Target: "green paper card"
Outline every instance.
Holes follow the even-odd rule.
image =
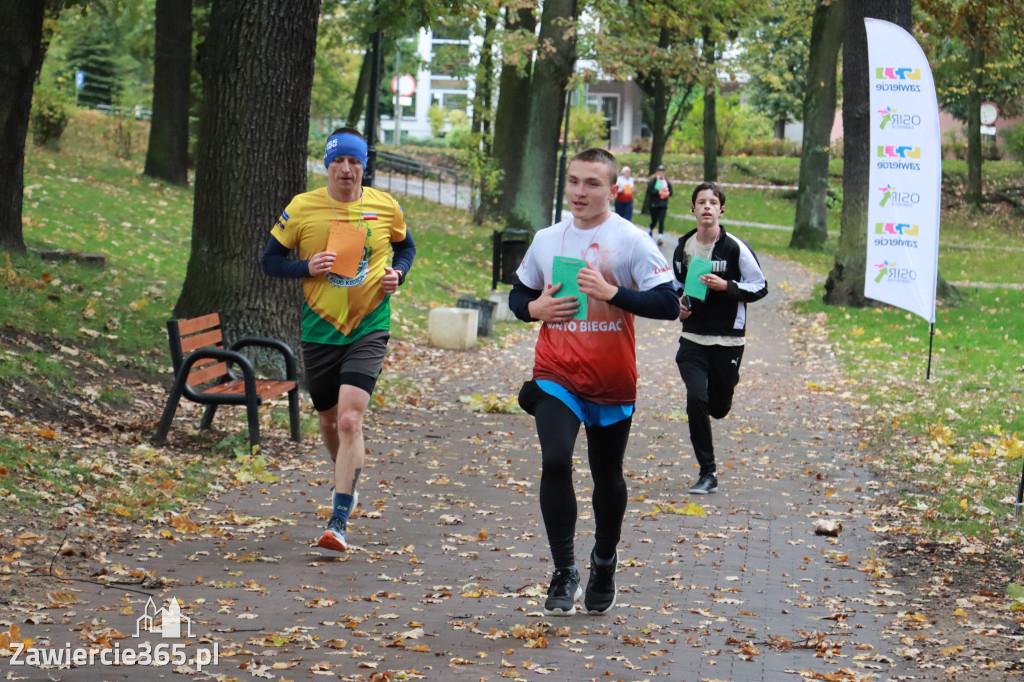
[[[712,261],[702,257],[695,257],[690,260],[684,284],[684,293],[688,296],[702,301],[706,300],[707,286],[699,280],[700,277],[711,272],[712,268]]]
[[[563,284],[560,290],[555,294],[555,298],[570,296],[578,297],[579,309],[572,319],[587,320],[587,295],[580,293],[577,281],[577,275],[580,269],[586,267],[586,263],[583,259],[555,256],[553,260],[552,273],[552,285]]]

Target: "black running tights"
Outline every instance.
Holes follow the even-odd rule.
[[[538,402],[535,413],[537,430],[542,452],[542,476],[540,488],[540,503],[555,569],[575,565],[574,537],[577,514],[577,503],[572,477],[572,455],[581,422],[572,410],[554,396],[545,396]],[[631,424],[631,417],[607,426],[586,426],[589,464],[593,481],[592,501],[595,521],[595,554],[602,558],[613,558],[619,539],[627,502],[627,490],[623,475],[623,462]]]

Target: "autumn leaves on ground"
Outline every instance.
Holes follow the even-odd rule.
[[[136,162],[115,163],[102,146],[103,119],[81,120],[74,164],[57,152],[33,151],[27,160],[26,239],[30,246],[102,252],[109,258],[105,269],[27,258],[0,261],[0,490],[8,523],[0,532],[0,656],[17,649],[137,648],[136,627],[150,596],[163,608],[174,597],[194,629],[185,663],[164,667],[10,666],[14,679],[155,679],[173,672],[205,679],[498,679],[1003,679],[1019,674],[1020,541],[1011,506],[1020,469],[1021,293],[1005,289],[969,291],[967,306],[941,307],[931,383],[919,376],[928,329],[899,311],[834,311],[817,304],[821,275],[766,257],[772,295],[752,311],[752,334],[734,414],[715,426],[724,461],[721,493],[701,500],[686,493],[693,471],[679,381],[672,363],[675,327],[645,323],[638,334],[641,397],[628,456],[630,499],[622,547],[619,604],[607,617],[544,618],[539,610],[550,571],[536,496],[540,468],[530,419],[504,412],[529,369],[533,332],[522,326],[498,325],[501,336],[466,354],[432,350],[420,341],[421,318],[431,304],[450,304],[460,291],[407,289],[369,429],[368,473],[348,555],[330,556],[312,545],[327,508],[328,471],[319,454],[308,402],[301,447],[289,442],[284,406],[263,410],[264,449],[246,457],[243,415],[224,409],[211,434],[198,434],[198,409],[183,405],[166,448],[149,444],[169,383],[163,326],[183,278],[190,207],[189,193],[143,180]],[[466,293],[489,289],[489,230],[424,202],[409,202],[405,212],[417,216],[420,281],[466,282]],[[581,517],[577,553],[585,576],[591,529],[586,466],[578,466]],[[993,243],[1007,245],[1020,226],[1005,219]],[[217,645],[219,664],[199,666],[198,649]],[[984,266],[964,262],[964,279],[985,283]],[[815,534],[822,521],[841,527],[837,537]],[[978,219],[975,244],[987,244]],[[757,248],[760,232],[741,234]]]

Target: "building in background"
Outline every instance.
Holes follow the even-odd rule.
[[[432,138],[431,122],[429,113],[431,105],[437,105],[449,111],[461,111],[471,118],[473,110],[472,102],[475,95],[475,85],[473,71],[479,57],[482,38],[471,34],[468,27],[438,25],[433,31],[425,29],[419,31],[417,38],[417,54],[422,66],[414,72],[399,69],[414,76],[416,81],[416,90],[410,98],[411,102],[401,108],[402,115],[399,127],[403,141],[412,138]],[[394,116],[382,116],[380,128],[384,141],[394,144],[396,123]],[[391,73],[384,76],[389,83],[399,73]]]
[[[651,133],[643,121],[641,112],[642,92],[634,81],[622,81],[602,80],[586,86],[586,106],[589,111],[602,111],[609,126],[609,138],[608,145],[614,150],[621,150],[631,148],[633,139],[637,137],[649,137]]]

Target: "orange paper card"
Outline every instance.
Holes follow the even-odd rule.
[[[326,249],[338,255],[332,266],[330,272],[340,276],[352,278],[357,275],[360,261],[362,257],[366,236],[366,231],[352,224],[338,221],[332,221]]]

